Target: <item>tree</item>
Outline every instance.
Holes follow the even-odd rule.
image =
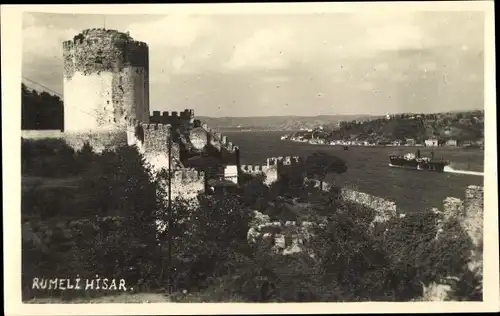
[[[241,203],[239,197],[235,195],[215,196],[208,196],[200,195],[196,204],[179,198],[172,202],[172,223],[170,232],[166,229],[157,236],[162,248],[163,262],[167,263],[167,250],[169,239],[172,238],[172,264],[176,270],[173,276],[173,285],[176,290],[185,289],[193,291],[207,287],[216,279],[231,272],[232,258],[247,247],[247,235],[251,214],[245,205]],[[156,218],[163,223],[168,223],[168,214],[165,201],[167,197],[166,187],[159,186],[159,210]],[[158,175],[164,178],[168,176],[165,172]],[[168,272],[163,267],[164,276],[168,276]]]
[[[252,207],[260,210],[266,207],[270,196],[269,189],[260,179],[254,178],[245,184],[242,199],[244,204],[250,207]]]
[[[331,172],[339,174],[343,173],[347,171],[347,166],[345,161],[338,157],[327,154],[327,153],[318,151],[314,153],[306,158],[305,167],[305,172],[307,177],[316,179],[320,181],[321,188],[324,180],[328,173],[332,173]]]
[[[39,130],[50,129],[55,130],[57,129],[62,130],[63,128],[64,112],[62,100],[57,96],[51,95],[46,92],[37,93],[37,90],[29,90],[23,83],[21,86],[21,100],[22,106],[21,113],[22,115],[21,122],[22,129],[27,130]]]

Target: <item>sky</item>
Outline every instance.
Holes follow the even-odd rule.
[[[280,15],[249,14],[245,15],[110,15],[23,13],[23,54],[22,73],[24,77],[62,94],[63,76],[62,43],[85,29],[104,27],[130,33],[133,38],[149,44],[150,92],[150,110],[169,111],[194,109],[196,115],[217,117],[226,116],[243,116],[371,114],[375,115],[403,112],[422,113],[479,109],[484,109],[484,13],[477,11],[399,11],[364,11],[345,13]]]

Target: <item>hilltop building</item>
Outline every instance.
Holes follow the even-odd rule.
[[[456,147],[458,144],[457,140],[455,139],[451,139],[447,140],[445,144],[447,145],[445,146],[452,146]]]
[[[429,139],[425,140],[425,146],[430,147],[435,147],[439,146],[439,144],[438,139]]]

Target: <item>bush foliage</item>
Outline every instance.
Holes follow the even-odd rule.
[[[294,170],[288,176],[268,187],[257,177],[245,178],[242,193],[212,196],[200,195],[195,202],[178,199],[172,201],[170,215],[166,188],[162,185],[169,175],[164,172],[153,177],[143,158],[134,148],[124,147],[96,154],[87,146],[77,152],[70,151],[59,142],[27,143],[23,144],[23,177],[56,177],[52,172],[57,169],[59,178],[79,178],[77,188],[44,188],[44,180],[23,191],[22,221],[31,225],[33,233],[43,239],[40,244],[27,237],[23,239],[23,298],[44,295],[60,295],[69,299],[75,292],[46,293],[36,292],[29,288],[32,277],[75,277],[75,273],[82,277],[100,275],[125,279],[138,291],[165,291],[171,286],[175,294],[172,299],[180,301],[196,300],[207,301],[246,301],[250,302],[411,300],[422,296],[422,284],[438,283],[450,276],[465,276],[455,286],[455,300],[481,299],[480,282],[466,268],[471,247],[470,239],[456,224],[448,224],[436,240],[438,216],[431,212],[414,213],[370,228],[374,215],[370,209],[339,199],[339,189],[334,187],[328,193],[298,182],[299,175],[307,170]],[[317,227],[307,246],[315,255],[311,257],[307,251],[286,256],[273,252],[271,243],[248,244],[247,235],[255,209],[270,215],[273,220],[324,220],[328,223],[325,228]],[[289,198],[303,200],[309,203],[305,214],[294,209]],[[325,161],[323,170],[345,172],[345,163],[335,161],[340,168],[331,168]],[[158,232],[157,223],[167,223],[171,214],[171,227]],[[46,170],[41,170],[35,160],[46,156]],[[313,172],[323,180],[322,170]]]

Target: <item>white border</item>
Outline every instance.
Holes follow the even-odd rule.
[[[4,290],[5,311],[7,315],[108,315],[115,314],[132,315],[165,314],[239,314],[258,313],[275,314],[317,313],[322,314],[372,312],[394,313],[399,312],[413,312],[417,313],[438,312],[499,311],[499,283],[497,177],[496,156],[496,111],[494,26],[493,1],[445,1],[439,2],[341,3],[292,3],[246,4],[214,4],[166,5],[162,4],[96,5],[1,5],[2,77],[3,174],[4,256]],[[485,161],[484,169],[485,193],[484,260],[484,303],[422,303],[314,303],[256,304],[231,303],[225,304],[194,303],[184,304],[167,303],[163,304],[92,304],[21,304],[21,274],[20,179],[20,101],[19,84],[21,80],[21,16],[23,11],[64,13],[133,14],[162,14],[175,13],[200,14],[302,14],[357,11],[362,10],[396,10],[402,7],[420,10],[445,11],[466,11],[477,10],[486,12],[485,47]]]

